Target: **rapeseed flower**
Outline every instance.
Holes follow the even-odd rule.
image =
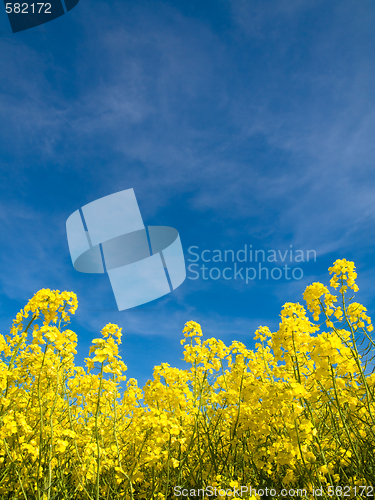
[[[216,338],[204,339],[199,323],[188,321],[183,330],[183,356],[188,368],[178,369],[164,363],[154,368],[153,377],[140,389],[136,380],[125,376],[127,368],[120,355],[122,329],[110,322],[93,341],[83,368],[74,364],[78,336],[67,325],[78,304],[75,293],[41,289],[16,316],[8,336],[0,335],[0,495],[3,499],[130,499],[172,499],[175,485],[191,490],[211,486],[223,491],[247,485],[257,488],[273,487],[278,493],[284,488],[315,488],[335,484],[372,485],[374,469],[374,400],[375,374],[366,375],[362,362],[369,348],[359,350],[358,335],[362,333],[373,344],[369,334],[373,328],[365,306],[346,299],[345,292],[358,290],[354,263],[340,259],[330,269],[332,287],[339,290],[342,302],[321,283],[314,283],[306,288],[304,295],[308,310],[299,303],[288,302],[283,306],[277,332],[261,325],[255,332],[255,352],[237,340],[228,346]]]

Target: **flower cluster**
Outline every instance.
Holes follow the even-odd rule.
[[[298,303],[285,303],[278,330],[272,333],[265,325],[255,331],[256,350],[251,350],[237,340],[228,346],[214,337],[203,341],[201,326],[192,320],[185,324],[183,341],[186,369],[174,368],[165,363],[155,367],[152,379],[140,390],[135,379],[126,380],[126,367],[119,353],[122,331],[117,325],[109,324],[103,328],[101,338],[93,339],[85,369],[74,364],[77,336],[65,326],[78,306],[75,293],[40,290],[17,315],[9,334],[0,338],[0,498],[7,499],[89,499],[172,499],[175,485],[190,490],[210,486],[222,491],[248,484],[257,489],[268,487],[280,492],[284,488],[306,489],[311,499],[313,489],[343,484],[354,486],[372,485],[375,467],[374,398],[375,376],[367,373],[358,346],[358,336],[362,333],[366,339],[373,328],[365,306],[345,299],[347,288],[356,291],[354,263],[337,260],[331,269],[331,287],[341,287],[342,303],[320,282],[308,286],[304,294],[308,310]],[[322,313],[325,319],[322,325],[316,323]]]

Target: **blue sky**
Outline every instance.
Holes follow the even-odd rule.
[[[44,25],[13,35],[5,11],[0,16],[0,332],[6,334],[16,313],[42,287],[76,292],[80,304],[71,326],[79,336],[77,362],[82,363],[91,341],[109,321],[123,327],[122,355],[130,377],[136,377],[142,386],[152,375],[153,366],[163,362],[182,367],[181,332],[186,320],[201,322],[205,338],[215,336],[227,343],[237,339],[254,348],[253,333],[260,324],[277,330],[282,305],[288,301],[304,303],[301,294],[312,281],[329,282],[328,268],[338,257],[355,261],[359,277],[357,300],[366,304],[370,316],[374,316],[375,154],[375,4],[371,1],[268,0],[116,1],[83,0],[69,13]],[[245,244],[261,250],[315,249],[316,262],[294,264],[304,270],[301,280],[218,280],[188,279],[170,295],[133,309],[119,312],[107,276],[80,274],[72,268],[64,225],[70,214],[82,206],[101,197],[130,188],[134,189],[145,224],[173,226],[179,231],[186,259],[192,258],[187,248],[241,250]]]

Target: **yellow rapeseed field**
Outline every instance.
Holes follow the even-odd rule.
[[[375,375],[369,375],[364,358],[375,346],[371,337],[372,325],[364,307],[352,300],[357,289],[354,263],[341,259],[330,268],[332,293],[320,282],[307,287],[303,296],[308,310],[298,303],[285,303],[278,331],[272,333],[265,325],[256,330],[256,352],[236,340],[229,346],[214,338],[203,340],[201,326],[193,321],[186,323],[182,341],[187,368],[183,370],[164,364],[155,367],[152,379],[141,389],[134,378],[125,382],[126,367],[119,353],[122,329],[112,323],[104,327],[100,338],[94,339],[84,368],[74,364],[77,335],[66,326],[79,305],[75,293],[44,289],[39,291],[17,315],[9,335],[0,336],[0,499],[65,500],[207,498],[261,498],[258,493],[246,493],[244,486],[260,489],[273,488],[276,492],[273,498],[291,498],[280,492],[305,488],[310,499],[315,489],[322,487],[322,498],[355,497],[369,498],[375,485],[374,395]]]

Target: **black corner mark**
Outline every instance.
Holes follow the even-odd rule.
[[[78,4],[79,0],[65,0],[65,4],[67,11],[69,11],[73,8]]]
[[[69,11],[78,4],[79,0],[65,0],[65,9],[62,2],[63,0],[47,0],[47,2],[40,2],[32,0],[19,1],[10,1],[4,0],[5,9],[9,19],[13,33],[26,30],[40,25],[55,19],[65,14],[65,10]]]

